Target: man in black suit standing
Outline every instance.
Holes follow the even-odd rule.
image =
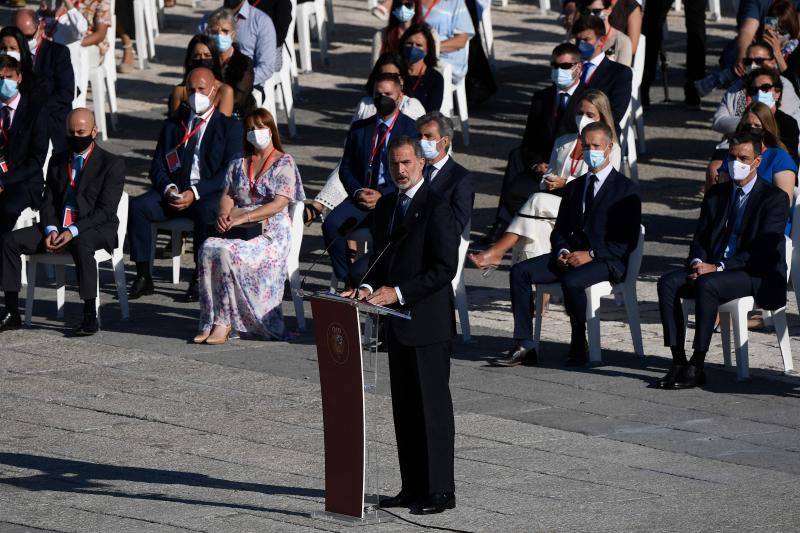
[[[474,199],[474,190],[471,176],[468,170],[456,162],[449,153],[451,148],[454,131],[452,120],[437,111],[432,111],[419,118],[416,122],[420,137],[420,142],[426,162],[423,172],[423,177],[433,191],[443,198],[448,201],[453,212],[456,231],[461,234],[470,221]]]
[[[75,335],[91,335],[99,331],[96,312],[97,268],[94,256],[96,250],[103,249],[110,251],[117,246],[117,210],[124,187],[125,173],[123,160],[97,146],[94,141],[97,132],[93,115],[88,109],[78,108],[69,114],[67,124],[67,139],[69,150],[53,156],[49,164],[44,195],[40,210],[41,221],[38,225],[17,230],[6,235],[2,241],[1,277],[0,284],[5,294],[5,310],[0,319],[0,331],[18,329],[21,325],[18,297],[21,283],[21,254],[69,252],[75,262],[80,296],[84,301],[84,319],[74,331]]]
[[[510,357],[496,360],[499,366],[515,366],[521,364],[537,364],[537,355],[534,349],[531,306],[532,284],[561,282],[565,307],[570,319],[572,333],[567,366],[580,366],[587,362],[586,329],[586,287],[604,281],[621,282],[625,278],[628,258],[638,243],[641,218],[641,203],[637,185],[612,167],[609,160],[612,147],[612,133],[605,123],[597,122],[586,125],[581,134],[584,159],[591,171],[567,185],[551,237],[551,252],[516,264],[512,268],[510,276],[512,309],[514,317],[514,338],[517,345]]]
[[[20,62],[8,55],[0,55],[0,236],[12,230],[21,212],[28,207],[38,207],[44,187],[43,168],[48,148],[48,140],[46,114],[42,110],[42,104],[33,94],[21,92],[22,75]]]
[[[382,507],[410,507],[415,514],[433,514],[455,507],[454,482],[454,426],[452,402],[449,389],[450,357],[455,327],[453,296],[451,281],[456,272],[458,260],[458,233],[453,226],[453,215],[447,201],[435,193],[422,177],[425,161],[419,141],[407,136],[398,136],[389,145],[389,160],[391,175],[399,190],[382,197],[375,208],[372,232],[376,250],[386,250],[383,256],[374,255],[365,283],[358,288],[359,296],[374,304],[397,306],[410,312],[411,320],[388,319],[386,323],[393,411],[402,483],[402,489],[398,495],[381,501]],[[354,291],[346,291],[343,295],[349,296]]]
[[[150,223],[178,217],[189,217],[194,221],[193,237],[195,264],[200,249],[208,234],[208,227],[216,221],[219,198],[224,188],[226,171],[230,162],[243,152],[244,137],[241,122],[217,112],[213,104],[215,80],[212,71],[201,67],[190,71],[187,81],[190,110],[181,116],[165,119],[150,169],[151,190],[131,200],[128,230],[131,258],[136,264],[137,275],[131,287],[129,298],[136,299],[154,292],[150,268],[152,257],[152,237]],[[185,301],[198,301],[197,274],[195,270],[185,297]]]
[[[551,59],[551,79],[553,84],[535,92],[532,97],[521,145],[510,152],[504,175],[495,221],[481,240],[485,244],[491,244],[500,237],[518,210],[533,192],[538,191],[541,179],[547,168],[555,140],[563,134],[578,132],[575,119],[577,102],[586,88],[581,81],[582,68],[581,53],[577,46],[571,43],[561,43],[554,48]]]
[[[604,23],[599,17],[592,15],[579,17],[573,26],[572,33],[575,38],[583,60],[582,81],[587,89],[598,89],[605,93],[609,100],[618,135],[622,126],[621,122],[631,101],[632,91],[632,71],[628,66],[617,63],[607,58],[603,48],[607,37]]]
[[[705,194],[700,215],[685,267],[662,276],[658,283],[658,295],[665,345],[671,348],[673,362],[669,372],[656,383],[659,388],[680,389],[702,386],[706,380],[703,370],[705,357],[709,348],[719,305],[737,298],[753,296],[761,309],[775,310],[786,304],[786,271],[784,230],[788,217],[790,200],[782,190],[757,177],[757,169],[761,162],[762,140],[751,133],[739,133],[730,142],[731,180],[714,186]],[[681,298],[695,299],[695,333],[692,358],[687,362],[685,350],[685,327]]]
[[[15,25],[27,39],[33,61],[34,72],[43,87],[46,98],[48,133],[53,145],[53,153],[59,153],[67,149],[65,129],[66,118],[71,109],[75,91],[75,82],[69,49],[65,46],[45,38],[44,24],[34,10],[22,9],[15,13]]]

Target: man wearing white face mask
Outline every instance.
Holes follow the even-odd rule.
[[[240,121],[218,113],[211,103],[214,89],[214,75],[208,68],[197,68],[190,72],[186,85],[191,111],[164,121],[150,170],[151,190],[131,200],[128,230],[131,259],[136,263],[137,275],[130,291],[130,298],[135,299],[154,292],[150,269],[152,258],[152,240],[150,223],[178,217],[190,217],[194,223],[194,248],[195,258],[208,233],[208,226],[214,223],[220,194],[224,187],[225,173],[229,163],[242,152],[243,131]],[[197,301],[196,270],[186,295],[186,301]]]
[[[489,244],[497,240],[518,210],[532,193],[538,190],[542,175],[546,171],[555,140],[566,133],[577,133],[575,120],[576,103],[587,87],[581,82],[582,68],[580,49],[572,43],[562,43],[554,48],[551,59],[551,85],[534,93],[530,105],[525,129],[520,147],[510,152],[504,175],[499,202],[494,221],[480,242]]]
[[[784,230],[788,216],[789,202],[785,192],[757,177],[757,169],[761,162],[762,143],[759,137],[751,133],[738,133],[730,140],[731,180],[711,187],[704,197],[700,216],[685,267],[662,276],[658,283],[659,304],[665,344],[672,352],[673,362],[669,372],[655,384],[664,389],[681,389],[702,386],[706,381],[703,369],[705,357],[709,348],[719,305],[737,298],[753,296],[758,307],[767,310],[778,309],[786,304],[786,271]],[[692,358],[687,361],[685,350],[685,327],[681,298],[695,299],[695,332]]]

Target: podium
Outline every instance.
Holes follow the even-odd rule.
[[[331,518],[361,523],[373,523],[387,521],[389,515],[379,510],[379,474],[375,417],[367,418],[365,392],[373,392],[377,386],[378,372],[377,359],[379,323],[381,318],[388,316],[409,320],[411,314],[324,292],[310,296],[319,368],[323,414],[325,461],[325,511],[312,513],[313,518]],[[361,315],[372,321],[366,343],[368,350],[362,350]]]

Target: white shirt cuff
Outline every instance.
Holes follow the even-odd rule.
[[[163,194],[165,196],[167,196],[170,189],[175,189],[175,191],[178,191],[178,188],[176,184],[172,183],[171,183],[164,189]]]
[[[702,260],[699,258],[695,258],[691,260],[690,265],[690,266],[694,266],[697,262],[702,263]]]
[[[200,198],[200,196],[195,186],[193,184],[190,188],[192,191],[195,197],[195,200],[199,200]]]
[[[370,296],[374,291],[370,284],[361,284],[358,289],[365,288],[369,291]]]
[[[73,238],[77,237],[79,233],[77,226],[73,225],[71,225],[66,228],[71,232]]]
[[[50,225],[45,227],[45,236],[49,235],[50,233],[54,232],[58,233],[58,228],[55,226]]]
[[[567,254],[571,253],[570,250],[562,248],[563,249],[559,250],[559,256],[565,253]]]
[[[405,305],[405,301],[403,297],[399,287],[395,285],[394,289],[396,293],[398,300],[401,305]]]
[[[359,193],[363,190],[363,188],[359,188],[354,192],[352,196],[353,200],[357,200],[358,198]]]

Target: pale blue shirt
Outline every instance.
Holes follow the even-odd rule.
[[[442,42],[459,34],[468,34],[468,40],[475,36],[475,30],[464,0],[440,0],[430,12],[426,21],[438,35]],[[465,47],[455,51],[440,53],[440,59],[451,65],[453,73],[452,78],[454,84],[458,83],[466,76],[468,68],[468,55]],[[423,6],[422,11],[424,15],[428,8]]]
[[[87,149],[87,150],[80,154],[72,154],[72,172],[71,176],[73,180],[77,182],[79,177],[78,174],[78,160],[81,160],[80,168],[82,173],[85,167],[86,161],[86,157],[91,149],[91,147]],[[64,229],[68,229],[74,238],[78,236],[79,231],[76,225],[71,225]],[[58,227],[51,225],[45,227],[45,236],[46,236],[53,232],[58,233]]]

